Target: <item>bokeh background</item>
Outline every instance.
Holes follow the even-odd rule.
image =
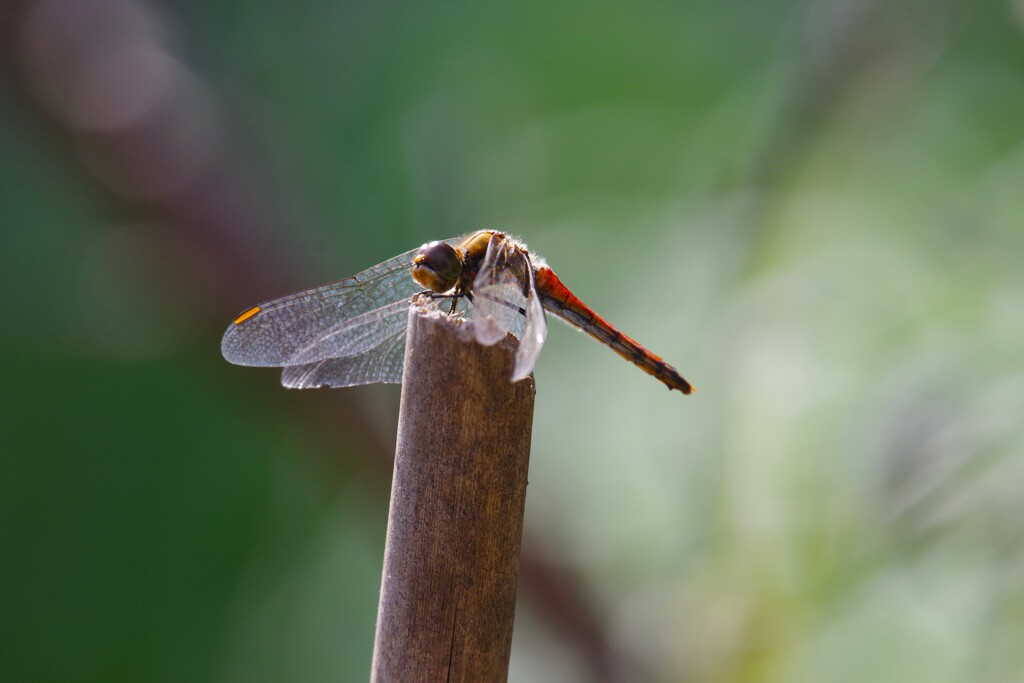
[[[301,392],[281,389],[276,371],[231,367],[219,357],[219,335],[238,311],[260,300],[342,277],[429,240],[497,226],[524,237],[592,307],[680,368],[700,389],[693,398],[671,393],[588,338],[555,324],[540,363],[524,555],[511,681],[1008,682],[1024,679],[1024,4],[1019,0],[844,0],[641,2],[414,3],[346,0],[171,2],[151,0],[7,0],[0,5],[0,286],[6,302],[0,324],[0,678],[6,681],[359,681],[369,674],[399,394],[396,386]]]

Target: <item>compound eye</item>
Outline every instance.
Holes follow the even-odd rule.
[[[450,245],[444,242],[436,241],[426,244],[420,248],[413,260],[412,276],[416,282],[430,290],[441,294],[451,289],[458,281],[462,271],[462,261],[456,250]]]

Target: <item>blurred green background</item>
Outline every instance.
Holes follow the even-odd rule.
[[[1008,682],[1024,677],[1024,1],[826,0],[747,2],[464,2],[9,0],[0,7],[0,286],[6,295],[0,340],[6,365],[0,395],[0,677],[8,681],[359,681],[369,676],[398,400],[395,386],[295,393],[279,387],[277,371],[231,367],[219,357],[219,336],[236,312],[260,300],[342,277],[427,241],[494,226],[522,236],[588,304],[678,367],[700,390],[691,399],[672,393],[581,334],[555,324],[536,370],[538,389],[522,580],[510,675],[511,681]]]

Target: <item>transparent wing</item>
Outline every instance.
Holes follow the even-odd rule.
[[[528,273],[530,284],[530,289],[526,307],[526,314],[519,346],[516,356],[512,379],[513,383],[526,378],[533,372],[536,361],[545,342],[547,334],[547,329],[545,312],[536,291],[533,268]]]
[[[512,382],[527,377],[533,370],[534,364],[546,338],[547,329],[544,311],[537,296],[532,265],[528,254],[512,240],[495,236],[490,241],[486,255],[473,284],[473,305],[477,319],[491,318],[496,325],[480,324],[475,326],[477,341],[488,345],[496,343],[509,331],[521,341],[515,360]]]
[[[366,354],[364,362],[374,364],[372,349],[389,344],[394,336],[393,317],[398,309],[407,310],[409,298],[422,289],[413,280],[409,271],[416,250],[411,250],[346,279],[265,302],[241,314],[226,332],[222,340],[222,355],[234,364],[256,366],[312,366],[328,360]],[[461,239],[445,240],[454,245]],[[404,329],[405,319],[398,316]]]
[[[508,331],[520,338],[526,314],[527,288],[524,284],[525,275],[529,268],[524,255],[516,249],[512,241],[494,234],[490,241],[483,261],[474,280],[472,289],[474,312],[474,317],[482,320],[490,317],[496,325],[476,325],[476,335],[479,342],[486,345],[496,344]]]
[[[388,308],[388,318],[381,321],[381,328],[391,331],[377,345],[361,353],[341,358],[330,358],[313,363],[286,367],[282,373],[282,383],[285,387],[302,389],[325,387],[337,388],[372,383],[402,383],[408,314],[408,301],[404,300]],[[464,297],[458,300],[454,313],[458,315],[465,315],[468,305]],[[450,311],[451,299],[437,299],[436,304],[441,310]]]
[[[335,388],[374,383],[401,383],[403,374],[403,365],[407,326],[408,306],[403,306],[401,315],[395,316],[396,324],[392,334],[375,347],[354,355],[338,358],[331,358],[308,364],[285,367],[282,373],[282,384],[286,387],[299,389],[325,387]]]
[[[409,299],[403,299],[389,306],[376,310],[373,343],[363,345],[362,349],[340,357],[329,357],[311,362],[286,366],[282,373],[282,385],[291,388],[344,387],[372,383],[401,383],[403,360],[409,310]]]

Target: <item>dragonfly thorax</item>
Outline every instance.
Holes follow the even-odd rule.
[[[463,266],[462,258],[456,249],[447,243],[440,241],[436,241],[425,244],[421,247],[413,259],[412,276],[417,283],[431,291],[438,293],[445,293],[457,284],[462,274]]]

